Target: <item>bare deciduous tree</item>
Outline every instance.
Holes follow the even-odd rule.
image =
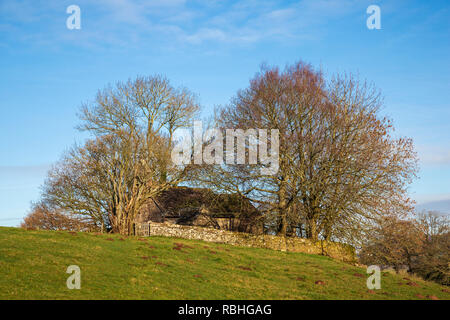
[[[437,212],[430,211],[428,212],[420,212],[417,218],[418,223],[425,235],[423,247],[423,251],[414,267],[413,271],[426,279],[432,280],[448,286],[450,283],[450,220],[448,216]]]
[[[408,219],[399,219],[396,217],[389,217],[382,220],[373,230],[370,236],[366,239],[365,243],[360,252],[360,261],[365,264],[379,264],[393,267],[398,270],[400,267],[407,266],[409,272],[416,274],[428,280],[432,280],[446,285],[450,285],[450,223],[448,217],[442,214],[435,212],[422,212],[412,218]]]
[[[98,225],[93,220],[88,217],[81,217],[64,213],[48,204],[43,201],[33,204],[31,211],[24,219],[24,220],[21,224],[21,228],[32,230],[48,230],[87,231],[94,231],[99,230]]]
[[[425,238],[420,226],[413,220],[406,220],[393,216],[383,218],[380,222],[379,225],[375,227],[370,238],[366,239],[367,244],[363,246],[360,256],[360,261],[365,264],[377,264],[394,267],[398,271],[404,266],[408,267],[409,271],[413,269],[413,265],[417,260],[419,256],[423,251],[423,246]]]

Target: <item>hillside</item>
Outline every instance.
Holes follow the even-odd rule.
[[[245,248],[197,241],[158,237],[145,238],[123,237],[119,235],[102,235],[68,232],[32,231],[1,227],[0,232],[0,299],[428,299],[432,296],[442,299],[450,299],[450,291],[436,284],[383,272],[381,290],[369,291],[366,286],[366,269],[342,263],[323,256],[274,251],[266,249]],[[68,265],[78,265],[81,269],[81,290],[69,290],[66,286],[66,279],[70,276],[66,272]]]

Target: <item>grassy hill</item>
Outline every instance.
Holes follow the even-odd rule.
[[[126,238],[119,235],[99,235],[69,232],[29,231],[13,228],[0,228],[0,299],[428,299],[432,296],[442,299],[450,299],[450,292],[437,284],[386,273],[382,275],[381,290],[369,291],[366,286],[367,275],[365,269],[342,263],[323,256],[258,249],[171,238],[154,237],[142,239],[132,237]],[[66,288],[67,270],[68,265],[78,265],[81,269],[81,290],[70,290]]]

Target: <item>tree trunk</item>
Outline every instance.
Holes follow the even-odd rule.
[[[318,235],[316,223],[316,219],[314,214],[310,214],[308,218],[307,234],[307,238],[312,239],[310,240],[317,241],[318,239]]]
[[[279,222],[278,231],[277,235],[281,236],[286,237],[287,231],[287,217],[286,198],[285,200],[286,192],[285,187],[282,183],[278,192],[278,215],[279,213],[278,220]]]

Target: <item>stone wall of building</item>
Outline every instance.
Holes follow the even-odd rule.
[[[139,236],[163,236],[197,240],[249,247],[264,248],[283,251],[298,252],[314,254],[326,255],[339,260],[352,263],[356,261],[355,256],[355,251],[353,247],[339,243],[322,241],[314,242],[308,239],[275,236],[271,235],[258,235],[193,226],[185,226],[167,223],[159,223],[149,222],[140,224],[136,226],[136,234]]]

